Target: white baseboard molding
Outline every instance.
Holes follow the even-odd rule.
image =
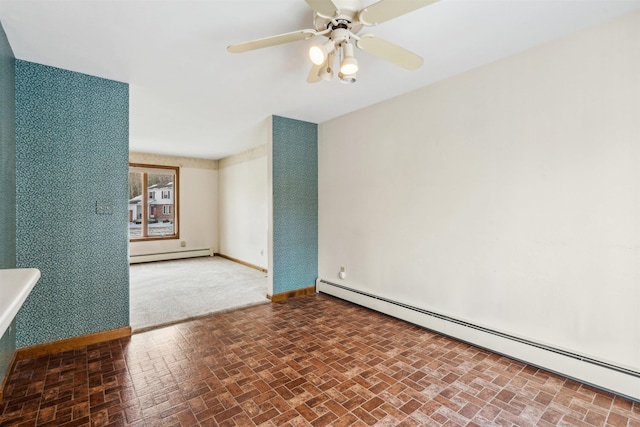
[[[160,261],[173,260],[197,257],[213,256],[211,249],[194,249],[190,250],[148,254],[134,255],[129,255],[129,263],[132,264],[156,261]]]
[[[319,278],[316,282],[316,290],[403,320],[439,333],[523,362],[631,399],[640,402],[640,372],[584,356],[505,334],[439,314],[397,302],[371,294],[359,291]]]

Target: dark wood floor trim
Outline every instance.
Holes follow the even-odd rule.
[[[268,270],[250,263],[219,253],[215,253],[214,256],[218,256],[232,261],[243,265],[257,270],[266,273],[268,272]]]
[[[271,300],[272,302],[276,302],[300,296],[311,294],[316,292],[316,288],[315,285],[310,287],[295,290],[277,294],[271,295],[267,295],[267,298]]]
[[[131,326],[99,332],[94,333],[36,345],[17,349],[14,356],[15,360],[20,360],[47,355],[93,344],[131,336]]]

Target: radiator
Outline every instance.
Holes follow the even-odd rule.
[[[165,252],[148,254],[134,255],[129,255],[129,263],[131,264],[155,261],[173,260],[180,259],[198,257],[211,256],[213,255],[211,249],[194,249],[190,250],[169,252]]]
[[[558,374],[629,398],[640,402],[640,371],[620,366],[593,358],[500,332],[437,313],[350,288],[318,278],[316,282],[316,290],[403,320],[453,338]]]

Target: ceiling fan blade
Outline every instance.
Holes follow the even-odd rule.
[[[362,9],[359,14],[359,19],[364,25],[373,26],[408,13],[436,2],[437,0],[380,0],[380,1]]]
[[[420,67],[424,62],[421,56],[414,53],[381,38],[373,36],[372,34],[364,34],[360,38],[356,43],[357,47],[365,51],[388,61],[408,70],[414,70]]]
[[[306,0],[307,3],[315,12],[328,18],[334,17],[338,9],[332,0]]]
[[[292,42],[309,38],[317,34],[315,30],[300,30],[298,31],[292,32],[245,42],[228,46],[227,50],[232,53],[239,53],[271,46]]]
[[[307,79],[307,83],[316,83],[321,81],[322,80],[320,76],[320,71],[325,65],[325,63],[318,65],[313,64],[313,65],[308,75]]]

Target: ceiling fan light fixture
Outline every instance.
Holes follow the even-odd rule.
[[[351,84],[356,82],[357,78],[356,74],[355,73],[351,74],[345,74],[339,71],[338,75],[340,82],[344,84]]]
[[[309,57],[312,62],[316,65],[320,65],[324,63],[329,55],[335,48],[334,43],[329,39],[327,42],[321,45],[314,45],[310,47],[309,52]]]
[[[346,43],[342,45],[343,53],[343,59],[340,66],[340,72],[344,75],[351,75],[356,74],[359,68],[357,60],[353,54],[353,47],[350,43]]]
[[[358,69],[357,59],[353,58],[345,58],[342,62],[340,70],[344,75],[349,75],[357,73]]]
[[[408,70],[414,70],[422,66],[424,59],[418,55],[372,34],[358,34],[363,26],[373,26],[419,9],[439,0],[366,0],[373,3],[363,8],[360,0],[305,0],[313,11],[313,28],[305,29],[230,45],[227,50],[232,53],[237,53],[304,40],[318,35],[329,39],[309,47],[309,57],[313,64],[307,76],[307,83],[316,83],[322,80],[329,80],[337,73],[342,83],[354,83],[359,69],[358,61],[354,56],[354,45],[360,49]],[[334,62],[339,66],[335,69]],[[328,59],[331,53],[333,59]]]

